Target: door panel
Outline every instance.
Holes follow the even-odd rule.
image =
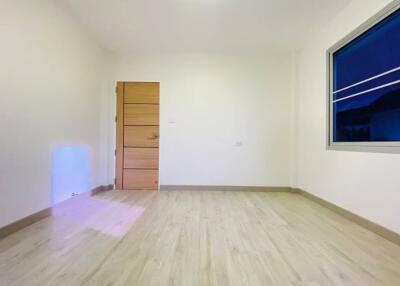
[[[124,147],[159,147],[159,126],[124,126]]]
[[[158,169],[159,161],[159,157],[158,148],[124,148],[124,168],[133,168],[154,169]]]
[[[116,122],[117,126],[116,147],[116,188],[121,190],[124,189],[130,190],[139,189],[154,190],[158,189],[159,144],[159,83],[153,82],[117,82],[117,113]]]
[[[124,104],[124,125],[159,125],[159,105],[139,104]]]
[[[124,96],[124,103],[144,103],[159,104],[159,83],[125,83]]]
[[[154,190],[158,189],[158,170],[133,169],[124,169],[123,178],[124,176],[123,185],[123,189],[129,190],[130,189],[136,190],[145,189],[150,190]]]

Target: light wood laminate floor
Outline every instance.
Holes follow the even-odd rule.
[[[167,192],[122,192],[110,191],[93,197],[79,198],[60,206],[53,216],[43,220],[0,241],[0,285],[58,285],[130,285],[134,286],[191,285],[247,285],[251,286],[264,285],[292,286],[309,285],[400,285],[400,247],[368,231],[323,207],[297,194],[288,193],[171,191]]]

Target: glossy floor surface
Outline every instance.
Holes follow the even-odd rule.
[[[58,285],[133,285],[181,285],[189,286],[222,285],[276,285],[280,286],[319,285],[400,285],[400,247],[395,245],[297,194],[285,193],[235,192],[133,192],[122,192],[110,191],[91,197],[74,199],[55,209],[54,216],[43,220],[0,241],[0,285]]]

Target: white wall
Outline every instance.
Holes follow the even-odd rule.
[[[260,186],[290,186],[290,156],[291,126],[290,122],[292,87],[292,58],[290,54],[282,53],[264,54],[162,54],[124,56],[116,58],[115,81],[157,81],[161,83],[160,181],[161,185],[227,185]],[[242,142],[242,146],[235,146],[238,142]]]
[[[85,36],[79,26],[54,5],[52,1],[11,0],[1,2],[0,17],[0,128],[0,227],[43,209],[51,206],[51,155],[54,148],[61,146],[85,146],[90,152],[91,186],[110,183],[107,179],[107,145],[103,142],[108,134],[105,127],[99,124],[105,120],[99,110],[108,110],[103,106],[108,94],[103,92],[108,88],[104,71],[108,70],[106,64],[106,55]]]
[[[295,185],[303,189],[364,217],[400,233],[400,154],[363,153],[326,150],[326,54],[326,50],[389,3],[389,0],[354,0],[331,22],[321,29],[320,33],[313,38],[301,51],[298,56],[296,97],[297,107],[297,156],[295,180]]]

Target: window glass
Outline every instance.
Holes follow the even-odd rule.
[[[333,53],[332,58],[332,84],[331,109],[333,113],[333,120],[332,124],[333,132],[333,142],[377,142],[400,141],[400,10],[398,10],[340,49]]]

